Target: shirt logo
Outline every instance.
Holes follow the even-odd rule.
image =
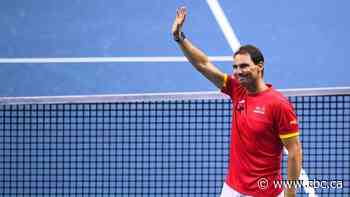
[[[292,125],[295,124],[293,125],[298,124],[297,122],[297,120],[294,120],[290,121],[290,124]]]
[[[256,107],[253,112],[261,114],[264,114],[265,112],[265,107],[256,106]]]
[[[240,100],[237,105],[237,111],[241,111],[240,112],[244,110],[245,106],[245,100]]]

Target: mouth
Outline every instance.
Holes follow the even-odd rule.
[[[243,76],[239,76],[239,80],[240,82],[244,82],[248,80],[247,77]]]

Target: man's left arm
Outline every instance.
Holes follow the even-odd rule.
[[[301,144],[299,138],[299,136],[296,136],[281,140],[283,141],[284,147],[288,150],[287,171],[288,180],[293,180],[297,181],[299,178],[301,170],[302,162],[302,149]],[[292,197],[296,196],[295,192],[295,188],[285,188],[284,195],[286,197]]]

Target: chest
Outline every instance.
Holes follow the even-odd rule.
[[[272,132],[273,128],[273,122],[271,106],[267,98],[256,98],[242,97],[244,98],[237,99],[234,103],[234,107],[233,111],[234,117],[234,121],[236,122],[236,126],[242,130],[251,134],[259,135],[263,135],[267,133]]]

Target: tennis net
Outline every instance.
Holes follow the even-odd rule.
[[[219,196],[226,172],[228,161],[231,119],[231,103],[229,99],[216,92],[194,93],[86,96],[54,97],[0,98],[0,196],[150,196],[154,197],[167,196],[171,197],[186,196]],[[337,88],[335,89],[316,89],[282,90],[294,104],[299,118],[304,158],[303,168],[305,176],[311,181],[341,181],[342,185],[320,185],[309,190],[298,189],[300,196],[310,196],[314,194],[322,196],[348,196],[350,179],[350,88]]]

